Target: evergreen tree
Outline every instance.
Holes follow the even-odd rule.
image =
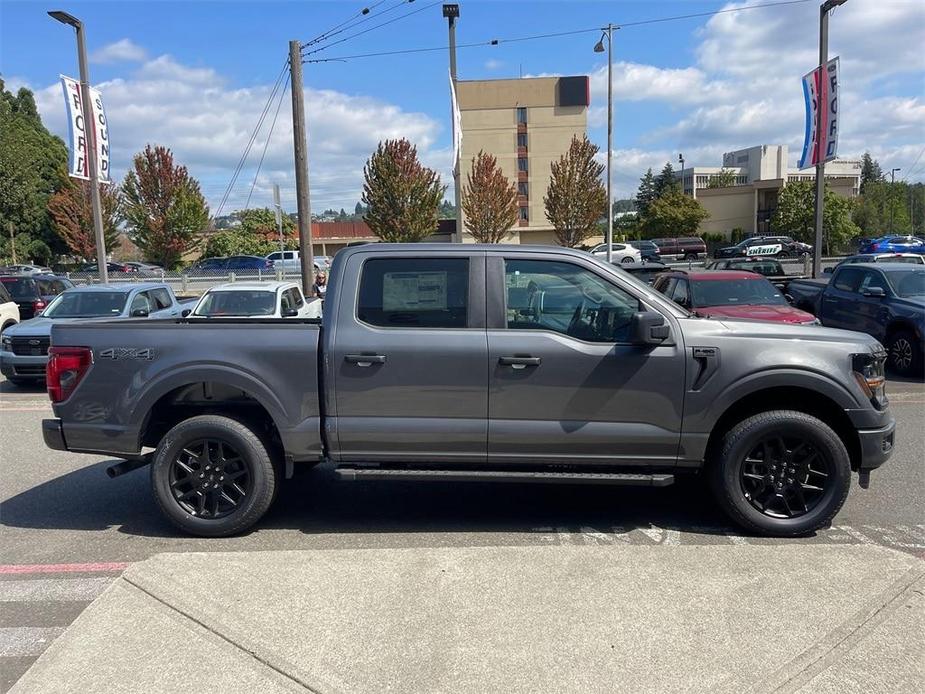
[[[635,206],[641,218],[645,216],[651,203],[656,198],[655,187],[655,178],[650,167],[644,176],[640,179],[640,183],[635,200]]]
[[[870,156],[869,152],[865,152],[862,156],[860,187],[860,194],[863,195],[866,191],[869,184],[873,183],[877,183],[883,180],[883,173],[879,163]]]
[[[679,182],[675,179],[673,167],[670,162],[667,162],[660,173],[655,177],[654,184],[654,190],[656,198],[660,197],[669,191],[676,189],[680,190]]]

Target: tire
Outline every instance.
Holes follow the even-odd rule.
[[[791,257],[791,253],[788,251],[781,251],[777,256],[779,260],[783,260],[792,258]]]
[[[173,524],[191,534],[206,537],[223,537],[237,534],[253,526],[266,512],[274,500],[280,476],[264,442],[246,425],[236,420],[216,415],[202,415],[185,420],[168,431],[157,448],[151,467],[151,482],[154,495],[162,511]]]
[[[683,260],[686,261],[697,260],[698,256],[698,254],[694,253],[688,253],[683,256]]]
[[[635,262],[634,258],[631,256],[626,256],[620,260],[621,264],[631,264]]]
[[[908,330],[898,330],[889,337],[887,346],[888,356],[888,366],[899,375],[906,376],[922,374],[922,347],[913,332]]]
[[[828,526],[845,501],[850,486],[851,470],[848,452],[836,433],[820,419],[798,411],[779,410],[757,414],[737,424],[724,435],[717,454],[710,462],[709,476],[714,495],[732,521],[749,531],[763,535],[781,537],[799,537]],[[785,465],[775,465],[780,459]]]

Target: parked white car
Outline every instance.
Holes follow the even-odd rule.
[[[256,318],[320,318],[322,302],[315,298],[306,300],[299,285],[294,282],[235,282],[215,286],[206,291],[189,314],[192,317],[213,317],[218,318],[233,317]]]
[[[286,272],[293,272],[297,273],[301,271],[301,266],[300,251],[295,250],[291,251],[277,251],[266,256],[267,260],[273,261],[273,267],[276,269],[281,269]],[[327,270],[330,266],[331,259],[327,256],[314,255],[313,262],[315,271]]]
[[[20,314],[18,305],[12,298],[12,297],[4,286],[0,283],[0,333],[7,328],[20,322]]]
[[[626,264],[642,262],[642,258],[641,251],[628,243],[613,243],[611,245],[613,262],[626,263]],[[590,253],[597,257],[606,257],[607,253],[607,244],[603,243],[591,249]]]

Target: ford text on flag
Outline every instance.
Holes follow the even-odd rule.
[[[96,136],[97,168],[100,183],[111,183],[110,166],[110,146],[108,125],[101,96],[97,90],[90,88],[92,115],[88,123],[83,110],[80,82],[62,75],[61,79],[68,113],[69,137],[69,176],[89,181],[89,163],[87,157],[88,146],[87,127],[92,127]]]
[[[806,118],[804,144],[798,167],[802,169],[835,159],[837,151],[838,119],[838,84],[839,58],[835,57],[824,66],[816,69],[804,76],[802,80],[806,112]],[[820,103],[822,107],[821,137],[817,137],[817,114]]]

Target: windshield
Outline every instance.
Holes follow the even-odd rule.
[[[875,262],[882,263],[890,262],[891,263],[922,264],[922,260],[920,256],[889,256],[885,257],[879,257],[875,259]]]
[[[781,293],[768,281],[761,279],[737,279],[733,280],[691,280],[694,307],[748,305],[786,305],[787,301]]]
[[[925,272],[910,270],[891,271],[886,273],[889,282],[895,293],[899,296],[904,298],[908,298],[920,296],[925,296]]]
[[[14,299],[30,299],[38,296],[35,280],[26,278],[5,278],[1,280],[3,285]]]
[[[116,316],[121,314],[126,300],[127,294],[123,292],[88,291],[78,291],[74,292],[65,292],[52,301],[48,308],[44,311],[43,316],[53,318],[70,318]]]
[[[203,299],[192,314],[198,316],[271,316],[275,314],[276,304],[276,296],[275,292],[263,290],[248,291],[242,290],[233,290],[229,291],[211,291]]]

